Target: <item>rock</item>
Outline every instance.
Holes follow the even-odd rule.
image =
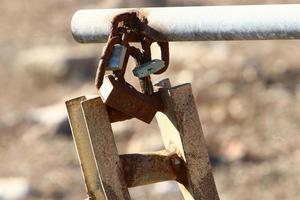
[[[69,122],[68,118],[66,117],[63,119],[58,123],[57,124],[55,128],[55,133],[59,135],[67,136],[71,136],[72,134],[71,128]]]
[[[29,182],[24,178],[18,177],[12,178],[14,177],[10,177],[8,178],[0,178],[0,199],[7,200],[18,200],[27,199],[30,193],[30,187]]]
[[[87,52],[79,48],[75,49],[63,46],[41,46],[37,47],[23,51],[17,55],[16,60],[14,64],[15,68],[18,72],[27,74],[35,80],[43,81],[47,80],[49,81],[58,80],[75,79],[83,80],[90,79],[94,76],[96,69],[98,59],[96,55],[90,52]]]
[[[227,115],[226,110],[224,105],[220,104],[215,104],[217,105],[213,105],[209,113],[210,114],[210,118],[212,119],[214,123],[221,123],[225,120]]]
[[[238,121],[239,120],[243,120],[252,113],[250,105],[247,104],[249,104],[246,99],[240,98],[236,98],[238,97],[231,99],[228,106],[228,110],[230,115],[233,119]]]
[[[162,182],[154,184],[148,185],[141,187],[144,189],[138,188],[140,187],[132,188],[130,190],[130,192],[132,199],[168,199],[177,200],[182,199],[182,195],[176,182],[174,181],[165,181],[167,182]]]
[[[3,128],[10,128],[14,126],[20,122],[21,120],[21,119],[18,114],[17,112],[11,112],[4,114],[0,116],[0,127]]]
[[[240,141],[236,139],[233,139],[226,141],[221,145],[223,145],[222,152],[223,156],[227,161],[231,162],[241,160],[247,155],[247,151],[244,144]]]
[[[35,108],[31,110],[28,111],[26,119],[29,121],[40,124],[50,126],[59,124],[67,118],[67,112],[65,106],[63,102],[62,102],[39,108]]]
[[[45,127],[45,129],[50,130],[56,134],[56,135],[71,136],[72,134],[68,119],[67,110],[64,102],[60,102],[58,103],[38,108],[35,108],[28,111],[24,118],[26,118],[24,120],[28,121],[34,124]]]
[[[15,115],[19,117],[18,118],[17,122],[24,122],[33,124],[46,127],[44,129],[50,130],[58,135],[64,135],[71,136],[71,129],[68,120],[67,110],[66,108],[65,101],[71,99],[88,94],[94,94],[94,86],[90,84],[86,84],[81,87],[75,92],[66,96],[61,100],[53,104],[48,105],[31,109],[24,113],[19,113]],[[4,119],[6,118],[4,115]]]
[[[33,123],[35,126],[44,127],[45,130],[49,130],[55,134],[58,135],[71,136],[71,129],[68,120],[67,111],[64,102],[60,102],[55,104],[46,106],[45,107],[35,108],[28,111],[23,118],[27,122]]]
[[[26,124],[29,126],[37,126],[44,127],[43,129],[47,131],[42,131],[43,133],[51,131],[59,135],[66,135],[71,136],[71,131],[68,120],[67,111],[65,104],[65,101],[71,99],[81,96],[85,94],[94,94],[94,86],[90,84],[85,84],[76,91],[76,92],[69,94],[62,99],[55,103],[48,105],[40,107],[33,107],[25,111],[18,111],[18,110],[11,112],[6,113],[0,116],[0,128],[5,129],[9,129],[15,127],[19,125]]]

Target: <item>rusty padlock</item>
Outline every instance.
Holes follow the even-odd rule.
[[[153,87],[150,75],[155,74],[160,74],[167,70],[169,63],[169,47],[168,42],[157,42],[160,48],[161,52],[161,60],[157,59],[152,60],[151,55],[151,46],[154,41],[154,38],[150,36],[152,35],[147,35],[146,33],[142,32],[143,37],[141,39],[141,44],[143,51],[143,53],[142,62],[137,65],[133,72],[134,75],[139,78],[141,87],[144,94],[153,94]]]
[[[162,110],[163,104],[158,94],[147,95],[137,91],[135,88],[125,81],[124,76],[126,69],[129,55],[135,59],[138,64],[142,58],[142,54],[139,49],[131,46],[130,47],[127,40],[126,35],[122,39],[122,44],[128,47],[128,51],[127,51],[122,69],[113,71],[113,75],[105,76],[104,80],[99,90],[100,95],[104,103],[108,106],[129,116],[134,117],[143,121],[147,123],[150,123],[157,111]],[[106,68],[106,65],[101,67]]]
[[[100,95],[102,99],[106,105],[130,116],[141,120],[147,123],[150,123],[157,111],[162,110],[163,104],[158,93],[150,95],[147,95],[137,91],[135,88],[125,81],[124,76],[127,66],[128,65],[124,65],[122,69],[114,71],[112,72],[115,74],[111,75],[105,76],[103,83],[99,89]],[[128,45],[126,36],[122,38],[124,46],[128,46],[128,50],[127,54],[129,54],[123,64],[127,64],[129,55],[135,59],[138,64],[142,58],[142,54],[139,49]]]
[[[125,60],[127,49],[127,47],[123,45],[119,44],[115,44],[113,47],[112,53],[110,58],[108,62],[108,67],[107,65],[106,70],[114,71],[119,70],[121,70]]]
[[[143,65],[142,67],[138,66],[135,68],[133,72],[135,76],[140,77],[150,76],[152,74],[160,74],[166,71],[169,65],[169,45],[167,41],[157,42],[156,42],[160,48],[161,55],[161,59],[153,59],[152,61],[151,54],[151,46],[154,42],[155,41],[153,37],[150,36],[152,35],[144,35],[144,36],[141,42],[144,53]],[[144,71],[146,70],[150,71],[148,72]]]
[[[136,89],[126,82],[122,81],[116,77],[112,75],[107,75],[109,76],[105,76],[103,83],[99,90],[101,98],[105,104],[123,113],[141,120],[147,123],[150,123],[157,111],[161,111],[163,108],[162,102],[158,93],[154,93],[153,95],[146,95],[136,90]]]
[[[161,70],[165,67],[164,61],[158,59],[154,59],[150,61],[142,64],[137,67],[132,71],[134,75],[135,76],[139,78],[143,78],[151,75]]]

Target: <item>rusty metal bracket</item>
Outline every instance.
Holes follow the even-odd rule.
[[[143,154],[131,154],[119,155],[116,146],[106,105],[102,101],[100,97],[81,97],[67,101],[66,104],[73,135],[81,166],[89,199],[101,200],[105,199],[110,200],[130,200],[128,188],[142,185],[171,180],[177,181],[185,199],[206,200],[215,200],[219,199],[214,180],[210,164],[200,121],[197,112],[190,84],[186,84],[174,87],[171,87],[169,81],[165,80],[160,83],[159,93],[165,105],[165,110],[156,115],[165,147],[162,151]]]

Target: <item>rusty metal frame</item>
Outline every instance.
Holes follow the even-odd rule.
[[[73,138],[76,148],[80,164],[84,179],[87,192],[89,199],[105,199],[104,193],[101,186],[101,181],[99,177],[96,164],[94,159],[93,150],[92,150],[89,136],[85,122],[84,116],[81,107],[81,102],[88,99],[84,96],[67,101],[66,103],[67,111],[68,111],[69,121],[72,130]]]
[[[165,110],[156,115],[159,125],[165,146],[165,150],[150,153],[118,155],[109,117],[106,107],[100,97],[81,97],[70,100],[66,102],[70,123],[86,186],[88,198],[94,200],[101,200],[105,199],[110,200],[130,200],[128,188],[148,184],[170,180],[177,181],[185,199],[206,200],[219,199],[216,187],[214,181],[206,147],[190,84],[186,84],[171,88],[168,80],[160,81],[159,92],[165,104]]]
[[[172,88],[170,82],[167,78],[159,83],[161,87],[159,90],[165,105],[165,112],[157,113],[156,117],[161,133],[164,144],[167,150],[176,152],[184,161],[186,170],[185,179],[185,183],[179,183],[179,186],[185,199],[206,200],[215,200],[219,199],[212,172],[201,124],[198,114],[192,91],[191,84],[183,84]]]

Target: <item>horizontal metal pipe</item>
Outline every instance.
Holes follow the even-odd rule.
[[[124,9],[106,9],[80,10],[75,13],[72,19],[71,25],[72,33],[76,41],[84,43],[106,42],[110,31],[110,27],[112,19],[118,13],[130,10],[135,10],[139,12],[140,17],[147,17],[150,27],[163,34],[155,36],[158,41],[166,40],[171,41],[204,41],[227,40],[256,40],[279,39],[300,39],[300,4],[285,4],[283,5],[258,5],[236,6],[214,6],[192,7],[176,7],[154,8]]]

